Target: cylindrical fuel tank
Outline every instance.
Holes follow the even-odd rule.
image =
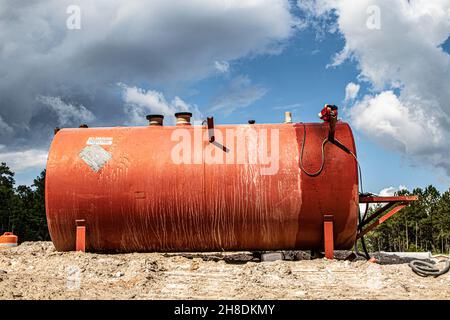
[[[323,249],[323,215],[333,215],[335,249],[350,249],[354,243],[357,229],[358,195],[357,163],[352,156],[333,144],[327,143],[324,149],[325,162],[323,171],[316,177],[307,176],[299,167],[305,130],[306,139],[303,151],[303,166],[308,171],[316,171],[321,166],[323,141],[328,135],[328,124],[298,123],[283,124],[219,125],[210,130],[205,126],[161,126],[63,129],[56,133],[49,152],[46,175],[46,205],[48,226],[52,240],[57,250],[66,252],[75,248],[76,220],[85,220],[86,232],[86,250],[100,252],[254,250],[299,249]],[[356,154],[353,136],[348,124],[338,121],[334,137]]]

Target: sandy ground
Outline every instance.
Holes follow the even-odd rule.
[[[413,273],[407,264],[377,264],[361,261],[328,260],[324,259],[307,260],[307,254],[300,252],[289,252],[286,256],[291,259],[304,259],[295,261],[260,262],[250,253],[165,254],[161,253],[105,254],[62,253],[55,250],[51,242],[26,242],[15,248],[0,250],[0,299],[445,299],[450,300],[450,272],[437,278],[423,278]]]

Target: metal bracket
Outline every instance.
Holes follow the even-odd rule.
[[[76,246],[75,250],[85,252],[86,248],[86,231],[85,220],[83,219],[79,219],[81,220],[76,220]]]
[[[385,205],[374,211],[370,217],[366,218],[364,222],[361,226],[361,230],[358,232],[356,239],[359,239],[394,215],[404,208],[411,202],[419,200],[417,196],[391,196],[387,197],[375,196],[360,196],[359,203],[386,203]],[[362,228],[374,220],[376,220],[368,226],[362,231]]]
[[[207,123],[209,139],[209,142],[212,143],[215,141],[214,128],[214,121],[213,117],[207,117]]]

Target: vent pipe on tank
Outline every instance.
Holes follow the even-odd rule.
[[[175,113],[176,121],[176,125],[179,126],[189,126],[191,125],[190,120],[192,116],[192,113],[188,112],[177,112],[179,113]]]
[[[164,117],[163,115],[155,114],[150,114],[152,115],[147,115],[146,118],[149,122],[149,126],[161,126],[163,125],[163,121]]]
[[[286,111],[285,114],[285,118],[284,122],[285,124],[289,124],[292,123],[292,113],[288,111]]]

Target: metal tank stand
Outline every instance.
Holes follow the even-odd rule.
[[[360,224],[356,238],[358,240],[404,208],[410,203],[418,200],[418,196],[391,196],[387,197],[370,195],[371,196],[361,195],[359,198],[359,204],[382,204],[382,206],[374,211],[370,216],[364,218],[364,219]],[[334,259],[334,244],[333,221],[333,215],[325,215],[323,224],[324,232],[324,243],[325,257],[328,259]]]
[[[85,252],[86,246],[86,231],[85,220],[83,219],[81,220],[76,220],[76,251],[80,251]]]
[[[328,259],[333,259],[334,257],[334,244],[333,219],[333,215],[325,215],[324,218],[324,241],[325,257]]]
[[[418,196],[390,196],[386,197],[380,196],[359,196],[359,204],[363,203],[368,204],[372,203],[385,204],[373,212],[370,216],[365,218],[361,223],[357,237],[359,239],[385,221],[404,208],[410,203],[418,200]]]

